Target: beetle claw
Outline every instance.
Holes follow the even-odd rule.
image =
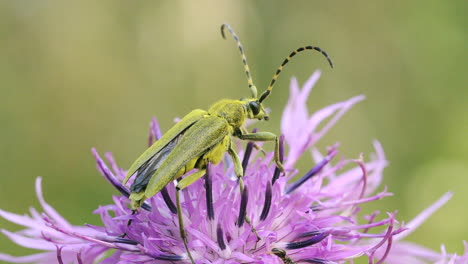
[[[276,164],[277,168],[283,173],[285,173],[285,170],[281,162],[277,161]]]

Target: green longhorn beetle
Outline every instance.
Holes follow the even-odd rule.
[[[248,133],[242,124],[248,119],[268,120],[269,117],[261,103],[269,96],[276,81],[283,68],[297,53],[307,50],[315,50],[320,52],[325,56],[332,68],[333,63],[325,51],[313,46],[307,46],[296,49],[284,60],[275,73],[268,87],[258,98],[257,89],[253,82],[243,47],[237,35],[228,24],[222,24],[221,33],[225,40],[225,28],[230,32],[239,48],[252,97],[238,100],[225,99],[215,103],[207,111],[198,109],[192,111],[184,117],[140,156],[129,169],[123,183],[125,185],[131,176],[135,175],[135,179],[130,188],[131,209],[135,212],[145,200],[157,194],[169,183],[193,169],[199,170],[178,181],[176,188],[176,202],[180,233],[187,253],[192,263],[194,262],[187,245],[186,236],[182,219],[179,192],[203,176],[206,172],[207,163],[218,164],[227,150],[233,161],[235,173],[238,178],[241,192],[244,188],[243,178],[243,168],[239,157],[233,147],[232,137],[236,137],[242,140],[253,141],[275,141],[275,147],[274,160],[279,170],[284,171],[279,156],[279,139],[275,134],[268,132]]]

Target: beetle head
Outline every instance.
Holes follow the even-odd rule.
[[[241,100],[244,104],[247,113],[247,117],[250,119],[266,120],[270,119],[264,108],[261,102],[256,98],[249,98],[247,99],[241,99]]]

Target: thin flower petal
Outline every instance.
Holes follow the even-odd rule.
[[[0,253],[0,260],[12,263],[42,263],[46,264],[53,263],[53,259],[55,258],[55,254],[47,252],[48,253],[41,253],[25,256],[18,257]]]
[[[297,160],[307,148],[316,143],[353,105],[365,98],[365,97],[361,95],[342,102],[325,107],[309,117],[305,109],[307,108],[306,101],[307,98],[311,89],[310,85],[313,85],[318,77],[314,74],[305,85],[299,95],[292,94],[290,98],[283,114],[281,131],[285,136],[286,141],[290,148],[288,156],[285,163],[285,168],[292,168]],[[316,130],[319,124],[331,116],[331,119],[325,123],[319,131]]]
[[[450,200],[454,193],[450,192],[445,193],[445,194],[429,207],[416,216],[416,217],[404,226],[409,229],[408,230],[408,231],[398,235],[394,238],[397,240],[400,240],[404,238],[410,234],[414,231],[431,215],[446,203]]]
[[[42,181],[42,177],[37,177],[36,180],[36,191],[37,197],[42,207],[47,215],[48,215],[57,222],[61,225],[66,227],[71,229],[71,225],[52,207],[48,204],[46,203],[42,193],[42,187],[41,183]]]

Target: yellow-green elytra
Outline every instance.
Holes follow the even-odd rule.
[[[233,137],[248,141],[275,141],[274,159],[278,168],[283,171],[279,156],[279,139],[275,134],[268,132],[248,133],[243,125],[247,119],[269,120],[262,103],[269,95],[276,81],[283,68],[296,54],[305,50],[315,50],[321,52],[333,68],[332,62],[326,52],[315,46],[307,46],[296,49],[285,59],[274,75],[268,88],[257,98],[257,89],[253,83],[244,50],[238,37],[229,25],[223,24],[220,31],[225,39],[224,29],[227,29],[233,37],[240,51],[251,94],[251,98],[236,100],[222,100],[215,103],[207,111],[198,109],[190,112],[169,130],[137,159],[130,168],[123,183],[127,183],[131,176],[136,176],[130,188],[131,210],[137,210],[145,200],[157,194],[170,182],[179,178],[192,169],[199,169],[177,183],[176,199],[180,233],[189,257],[192,263],[195,263],[188,248],[182,220],[179,196],[179,191],[185,188],[200,178],[205,174],[208,163],[217,164],[222,160],[224,153],[228,152],[233,161],[235,173],[238,178],[241,192],[244,188],[243,179],[243,170],[241,162],[234,148]]]

